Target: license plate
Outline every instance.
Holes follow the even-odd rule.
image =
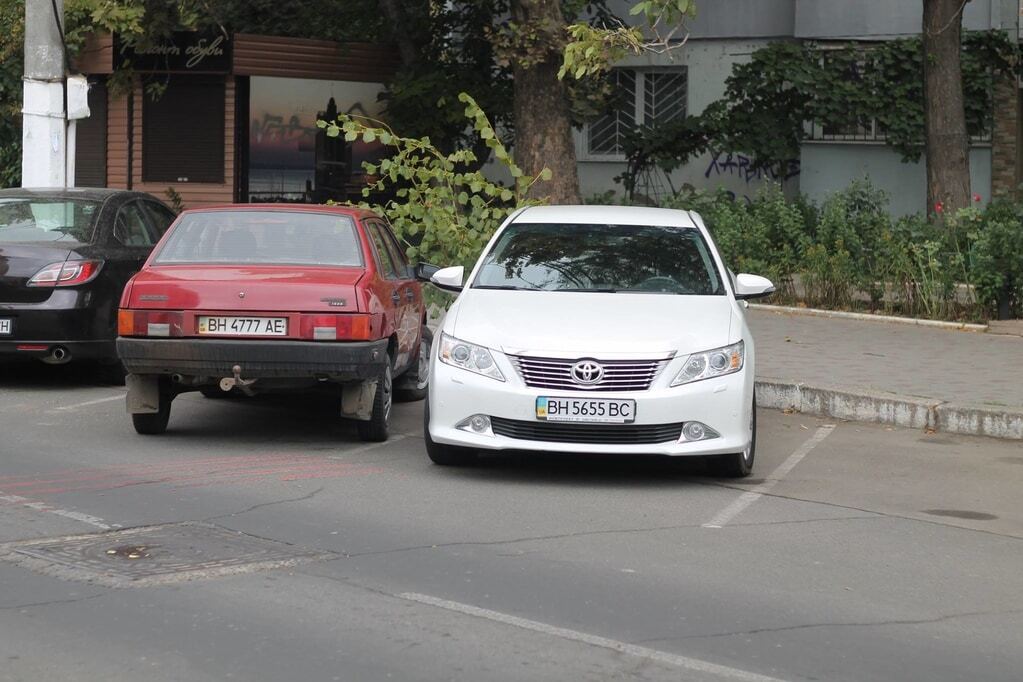
[[[547,421],[613,423],[632,423],[636,418],[636,401],[630,399],[537,397],[536,402],[536,419]]]
[[[11,335],[13,332],[13,318],[0,318],[0,335]]]
[[[287,336],[287,318],[249,317],[219,316],[199,316],[197,332],[201,335],[253,336]]]

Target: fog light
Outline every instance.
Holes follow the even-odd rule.
[[[493,436],[490,417],[482,414],[476,414],[456,424],[456,428],[460,430],[472,432],[481,435]]]
[[[685,423],[682,432],[685,441],[700,441],[719,437],[720,434],[711,428],[699,422],[694,421]]]

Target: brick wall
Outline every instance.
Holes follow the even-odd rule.
[[[1018,173],[1020,98],[1016,77],[1000,78],[995,82],[993,102],[992,158],[991,179],[992,193],[996,196],[1003,194],[1015,193],[1020,180]]]

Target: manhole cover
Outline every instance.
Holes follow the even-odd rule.
[[[88,535],[10,543],[0,547],[0,557],[38,571],[66,579],[82,580],[113,587],[146,586],[272,569],[333,556],[328,553],[307,551],[284,543],[256,537],[209,524],[184,523],[131,529]]]

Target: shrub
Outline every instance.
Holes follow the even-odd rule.
[[[971,222],[967,237],[971,242],[972,274],[979,300],[1001,320],[1011,316],[1023,317],[1023,206],[1003,199],[991,203],[978,219]]]

